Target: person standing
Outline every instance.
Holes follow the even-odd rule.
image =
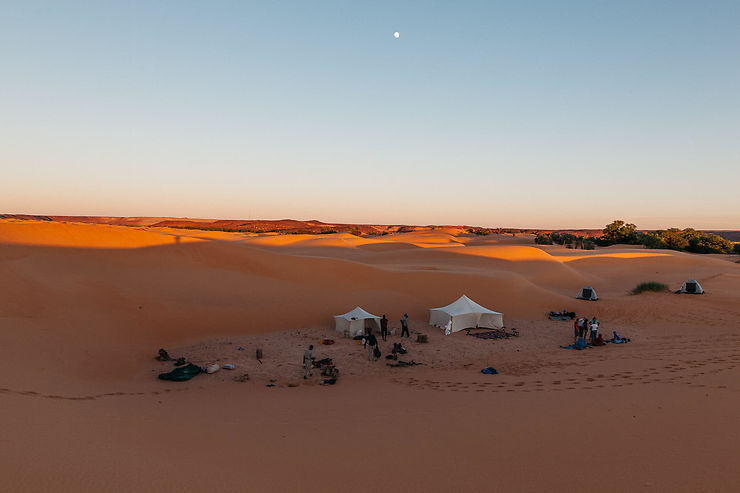
[[[401,332],[401,336],[399,337],[403,338],[404,334],[404,332],[409,339],[410,337],[408,326],[408,315],[406,312],[401,319],[401,321],[400,319],[402,329]]]
[[[574,331],[574,344],[577,339],[579,335],[579,330],[581,323],[581,319],[579,318],[575,320],[573,325]]]
[[[311,368],[313,361],[313,356],[312,352],[313,348],[313,345],[310,345],[307,350],[304,351],[303,361],[304,367],[304,379],[308,379],[308,376],[312,376]]]
[[[371,331],[367,337],[368,359],[370,361],[376,360],[374,353],[376,347],[377,347],[378,343],[377,339]]]
[[[381,336],[384,342],[387,340],[388,328],[388,319],[387,319],[385,314],[383,314],[381,320],[380,319],[381,332]]]
[[[597,336],[598,331],[599,323],[595,316],[594,316],[590,323],[590,338],[592,346],[595,343]]]

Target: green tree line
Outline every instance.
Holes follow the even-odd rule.
[[[535,244],[560,244],[570,248],[592,249],[596,246],[608,246],[616,244],[644,245],[645,248],[658,249],[668,249],[698,253],[735,253],[740,254],[740,243],[733,243],[726,239],[714,234],[701,232],[691,228],[682,229],[674,228],[645,232],[638,232],[636,225],[620,220],[616,220],[604,227],[600,236],[585,237],[573,235],[568,233],[537,233],[535,237]]]

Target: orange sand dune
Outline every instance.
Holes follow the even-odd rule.
[[[0,225],[0,416],[0,468],[7,491],[118,491],[198,488],[228,491],[292,491],[309,485],[329,491],[371,491],[394,488],[408,491],[508,491],[734,491],[739,479],[735,468],[740,347],[740,265],[722,257],[615,247],[588,252],[533,246],[532,237],[476,237],[459,230],[418,231],[363,238],[348,234],[284,236],[32,221],[1,220]],[[429,344],[403,340],[418,367],[398,368],[367,360],[367,351],[334,331],[332,316],[359,305],[376,314],[387,314],[394,330],[403,312],[410,315],[412,334],[425,333]],[[479,340],[460,332],[447,337],[427,324],[429,308],[446,305],[463,294],[503,314],[507,329],[518,328],[520,336],[505,340]],[[599,318],[607,335],[614,329],[633,338],[630,344],[569,352],[558,347],[572,342],[572,323],[547,320],[546,312],[563,309]],[[161,382],[155,376],[173,366],[152,359],[160,346],[200,364],[235,362],[237,371],[202,375],[186,383]],[[300,356],[311,342],[318,357],[333,357],[341,372],[336,386],[319,386],[319,375],[303,381]],[[676,290],[686,278],[697,278],[707,292],[702,296],[648,293],[633,297],[628,291],[642,281],[659,281]],[[594,285],[601,298],[597,303],[573,299],[582,285]],[[379,474],[380,486],[364,468],[368,456]],[[385,356],[399,339],[397,333],[380,345]],[[493,364],[501,374],[481,375],[480,369]],[[232,380],[246,371],[252,377],[244,384]],[[574,473],[572,457],[578,457],[583,471]],[[317,344],[326,337],[337,340],[331,347]],[[261,363],[254,358],[257,347],[265,351]]]
[[[40,245],[58,247],[103,248],[136,248],[150,246],[172,244],[182,241],[195,241],[188,235],[183,235],[174,230],[136,228],[116,226],[55,222],[7,220],[0,220],[0,244],[13,244]]]

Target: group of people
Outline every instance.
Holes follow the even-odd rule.
[[[388,331],[388,320],[385,314],[383,314],[380,320],[380,325],[381,337],[383,341],[387,341]],[[401,333],[400,337],[403,338],[404,334],[410,338],[409,330],[408,325],[408,315],[406,312],[400,320],[401,326]],[[368,329],[370,333],[373,330]]]
[[[574,344],[577,346],[581,345],[585,347],[587,338],[590,338],[590,344],[594,346],[604,345],[603,337],[599,332],[600,323],[595,316],[590,321],[585,317],[581,317],[574,320]]]
[[[376,361],[381,356],[377,337],[373,334],[373,330],[368,328],[363,338],[363,343],[366,347],[368,351],[368,361]],[[313,375],[312,370],[314,358],[313,353],[313,345],[309,345],[308,349],[304,351],[303,361],[304,371],[304,380]],[[384,313],[380,320],[380,335],[383,341],[387,341],[388,333],[388,319]],[[401,326],[401,338],[405,336],[410,338],[408,323],[408,315],[406,312],[400,320]],[[400,343],[394,343],[393,354],[394,356],[399,353],[404,354],[406,351]]]
[[[367,328],[366,333],[363,338],[363,344],[368,348],[368,361],[376,361],[380,356],[378,341],[371,328]],[[388,333],[388,320],[385,314],[383,314],[380,320],[380,334],[383,341],[387,341]],[[400,337],[403,338],[404,336],[410,338],[408,323],[408,315],[406,312],[400,320],[401,326],[401,332]],[[394,344],[394,351],[396,347],[396,344]]]

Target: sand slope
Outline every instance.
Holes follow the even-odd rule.
[[[240,492],[246,484],[260,490],[289,491],[309,482],[332,491],[376,491],[358,464],[371,456],[385,485],[412,491],[486,490],[493,483],[503,491],[583,490],[732,491],[738,477],[731,463],[740,433],[737,420],[740,332],[740,267],[735,258],[616,247],[587,252],[532,245],[531,238],[503,236],[476,237],[454,229],[390,234],[373,238],[350,235],[261,235],[35,221],[1,220],[0,233],[0,418],[6,425],[0,433],[0,467],[13,491],[104,489],[118,492],[191,486]],[[319,350],[339,363],[343,375],[339,385],[327,389],[299,379],[301,349],[323,337],[335,337],[331,316],[360,304],[371,312],[387,314],[393,328],[404,311],[410,314],[413,329],[431,336],[429,345],[410,344],[410,357],[426,365],[400,370],[369,361],[355,342],[342,339]],[[522,336],[508,341],[479,341],[462,333],[446,338],[426,325],[429,307],[444,306],[464,294],[504,314],[507,326],[519,328]],[[606,328],[628,333],[635,341],[623,347],[596,348],[581,353],[557,347],[571,342],[571,323],[546,321],[545,312],[564,308],[601,319]],[[248,384],[236,384],[225,371],[178,385],[157,381],[153,375],[170,367],[151,358],[162,345],[201,363],[229,359],[254,377]],[[657,293],[631,296],[629,290],[643,280],[664,282],[676,290],[686,278],[697,278],[708,293],[702,297]],[[589,478],[574,487],[571,466],[571,457],[592,457],[602,472],[615,463],[631,473]],[[572,298],[582,285],[594,285],[602,299],[595,303]],[[482,376],[478,370],[491,363],[502,371],[496,377]],[[252,358],[255,347],[266,349],[263,365]],[[263,387],[274,378],[278,388]]]

